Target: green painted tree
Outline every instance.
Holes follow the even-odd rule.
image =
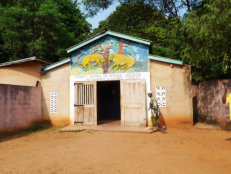
[[[10,60],[14,60],[32,56],[36,56],[47,61],[54,62],[66,57],[66,48],[84,39],[90,31],[90,24],[87,23],[85,18],[77,7],[77,3],[70,0],[35,0],[33,1],[21,0],[0,1],[0,62],[4,62]]]

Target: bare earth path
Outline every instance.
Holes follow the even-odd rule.
[[[61,133],[57,130],[47,130],[0,142],[0,174],[36,174],[40,173],[45,174],[93,174],[97,173],[104,174],[124,173],[129,174],[152,174],[156,173],[161,174],[206,174],[204,173],[213,174],[231,174],[231,132],[213,129],[214,130],[208,130],[193,128],[183,128],[181,129],[169,128],[165,134],[158,132],[150,134],[134,133],[120,132],[86,131],[75,133]]]

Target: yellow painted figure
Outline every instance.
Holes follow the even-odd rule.
[[[78,60],[84,53],[82,53],[77,57],[77,62],[80,66],[81,65],[88,71],[90,70],[87,68],[87,64],[93,71],[93,68],[91,64],[91,62],[95,62],[94,66],[96,66],[98,64],[101,69],[102,65],[100,64],[105,62],[105,61],[104,57],[102,55],[98,54],[91,54],[84,57],[83,56],[82,62],[81,64]]]
[[[228,104],[229,102],[229,107],[230,121],[231,119],[231,93],[228,93],[227,95],[227,93],[230,88],[228,87],[226,87],[224,93],[222,101],[223,101],[223,104]]]
[[[123,54],[111,54],[113,55],[109,55],[109,62],[110,64],[113,60],[114,62],[114,64],[108,69],[114,69],[112,68],[116,67],[114,71],[117,71],[119,67],[120,66],[124,66],[120,69],[122,70],[126,70],[132,67],[136,64],[136,57],[134,55],[130,54],[129,55],[133,57],[133,59]]]
[[[230,117],[230,121],[231,119],[231,93],[229,93],[226,98],[226,103],[229,103],[229,107]]]

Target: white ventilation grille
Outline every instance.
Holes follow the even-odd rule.
[[[58,110],[58,92],[56,91],[50,91],[50,113],[53,114],[57,114]]]
[[[166,87],[162,86],[159,86],[155,87],[155,89],[156,99],[159,107],[166,107]]]

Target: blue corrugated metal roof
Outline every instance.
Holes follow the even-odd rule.
[[[68,59],[65,59],[55,63],[44,68],[42,71],[45,72],[49,70],[53,69],[57,67],[67,63],[70,62],[70,58],[66,58]]]
[[[183,62],[179,60],[171,59],[163,57],[153,55],[149,55],[148,59],[149,57],[149,59],[159,61],[173,64],[182,65],[183,65]]]

